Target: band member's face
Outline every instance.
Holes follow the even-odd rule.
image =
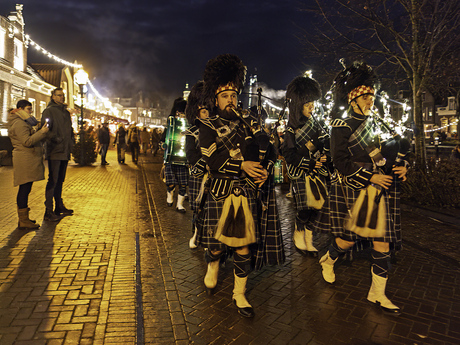
[[[352,106],[354,111],[358,114],[369,115],[371,114],[371,110],[374,104],[375,96],[370,94],[366,94],[359,97],[352,101]]]
[[[314,102],[306,102],[308,103],[304,103],[302,111],[302,113],[305,117],[309,118],[311,115],[314,109]]]
[[[207,108],[200,108],[199,113],[199,118],[201,119],[205,119],[209,117],[209,112]]]
[[[237,106],[238,98],[236,91],[228,90],[229,91],[224,91],[218,94],[217,97],[216,104],[221,111],[231,111],[232,106],[234,108],[238,107]]]

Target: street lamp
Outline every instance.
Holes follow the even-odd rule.
[[[80,161],[80,165],[84,166],[85,164],[84,149],[84,134],[85,136],[84,129],[84,109],[83,111],[84,102],[83,104],[84,98],[84,86],[87,84],[88,80],[88,74],[83,69],[79,69],[75,74],[74,76],[75,82],[79,85],[81,101],[81,105],[80,126],[80,139],[79,137],[80,143],[81,154]]]

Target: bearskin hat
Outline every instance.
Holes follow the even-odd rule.
[[[185,113],[185,110],[187,102],[183,97],[180,97],[176,99],[175,98],[173,106],[171,110],[170,116],[176,116],[176,113]]]
[[[244,86],[246,74],[246,68],[241,60],[238,56],[231,54],[224,54],[218,56],[215,58],[208,61],[205,68],[203,78],[205,84],[204,89],[204,97],[207,103],[214,105],[216,95],[221,92],[227,90],[234,90],[238,93],[240,93]]]
[[[335,79],[332,87],[334,95],[334,101],[335,105],[345,107],[354,99],[364,94],[376,93],[379,87],[378,79],[372,68],[364,62],[355,61],[352,65],[348,67],[337,75]],[[358,88],[362,87],[361,90]]]
[[[286,98],[291,100],[289,104],[289,127],[297,128],[306,122],[307,118],[302,113],[304,104],[310,102],[320,99],[322,94],[320,84],[314,79],[304,76],[300,76],[295,78],[287,85]]]
[[[201,107],[205,105],[205,101],[203,99],[203,95],[204,81],[198,81],[191,89],[190,93],[187,100],[187,104],[185,110],[186,119],[190,125],[194,125],[195,119],[199,117],[199,112]]]

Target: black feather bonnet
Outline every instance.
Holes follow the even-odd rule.
[[[289,126],[295,128],[302,126],[308,119],[302,113],[304,104],[310,102],[320,99],[322,94],[320,84],[314,79],[304,76],[300,76],[295,78],[287,85],[286,98],[291,100],[289,104]]]
[[[198,81],[191,89],[190,93],[187,100],[187,105],[185,110],[186,118],[189,124],[192,125],[195,123],[196,118],[199,118],[199,114],[200,110],[204,107],[205,103],[203,99],[203,95],[204,83],[203,81]]]
[[[185,111],[186,106],[187,102],[183,97],[180,97],[176,99],[175,98],[173,106],[171,110],[170,116],[176,116],[177,113],[184,113]]]
[[[231,54],[222,54],[208,61],[205,68],[203,78],[205,84],[204,89],[204,97],[207,102],[213,105],[215,104],[215,99],[218,93],[228,90],[234,90],[239,94],[242,90],[244,86],[246,74],[246,68],[241,60],[238,56]]]
[[[360,96],[366,94],[373,94],[375,95],[379,87],[379,83],[376,75],[372,68],[364,62],[355,61],[352,65],[348,67],[337,75],[332,86],[334,97],[334,102],[336,106],[342,106],[347,107],[351,101]]]

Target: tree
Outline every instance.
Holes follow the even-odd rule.
[[[376,63],[379,72],[391,73],[396,83],[400,82],[403,75],[409,81],[412,93],[416,156],[416,162],[422,166],[426,164],[423,118],[421,106],[421,95],[424,90],[429,90],[447,69],[455,70],[454,74],[458,76],[459,64],[452,64],[460,50],[460,1],[456,0],[315,0],[316,7],[303,9],[315,13],[320,21],[314,28],[309,27],[303,38],[310,50],[311,55],[319,54],[326,58],[333,57],[336,61],[342,57],[364,58]]]

